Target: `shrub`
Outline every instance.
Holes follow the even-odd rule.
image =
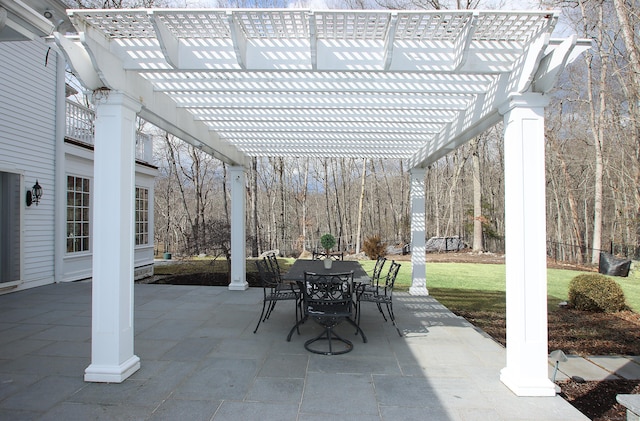
[[[620,286],[612,279],[601,274],[592,273],[579,275],[575,277],[570,281],[568,294],[569,298],[569,304],[574,308],[585,311],[608,312],[614,312],[626,309],[624,294]]]
[[[386,256],[386,250],[387,246],[386,243],[382,243],[379,236],[376,235],[366,238],[363,244],[363,250],[367,257],[372,260],[376,260],[380,257]]]

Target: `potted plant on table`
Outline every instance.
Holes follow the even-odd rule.
[[[335,245],[336,243],[335,237],[331,233],[327,233],[320,238],[320,242],[326,253],[326,256],[324,261],[324,265],[326,269],[330,269],[332,265],[332,260],[330,256],[331,250]]]

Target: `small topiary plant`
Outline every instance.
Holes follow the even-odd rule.
[[[325,250],[328,256],[330,252],[333,247],[334,247],[336,243],[336,239],[335,238],[332,234],[328,233],[326,234],[325,234],[320,238],[320,242],[322,246]]]
[[[363,243],[363,250],[367,257],[372,260],[376,260],[380,257],[385,256],[387,247],[386,243],[382,243],[380,238],[378,235],[374,235],[365,239]]]
[[[576,309],[585,311],[606,312],[616,312],[626,309],[624,294],[621,288],[615,281],[608,277],[601,274],[591,273],[576,276],[571,280],[569,285],[568,300],[569,305]]]

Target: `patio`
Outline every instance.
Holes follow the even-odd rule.
[[[89,383],[83,381],[84,370],[90,364],[91,328],[91,282],[66,284],[57,284],[0,296],[0,419],[89,420],[187,419],[192,420],[285,420],[340,419],[467,420],[581,420],[588,419],[560,397],[516,397],[499,379],[500,369],[505,366],[506,352],[501,346],[428,296],[411,296],[402,292],[394,297],[397,320],[406,337],[400,339],[391,323],[385,323],[374,306],[363,306],[362,326],[370,341],[366,345],[356,336],[353,351],[347,355],[329,357],[307,353],[302,344],[318,327],[307,322],[289,344],[285,337],[294,320],[292,306],[282,302],[256,335],[252,333],[259,314],[262,291],[255,288],[240,292],[221,287],[203,287],[135,284],[135,354],[141,358],[141,369],[121,384]],[[343,332],[348,336],[350,327],[343,325]]]

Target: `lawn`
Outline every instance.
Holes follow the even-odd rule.
[[[459,305],[472,306],[474,310],[481,309],[483,301],[491,310],[504,309],[505,277],[505,264],[485,264],[458,262],[452,263],[427,262],[427,290],[449,308],[452,299]],[[164,266],[156,266],[155,271],[156,275],[171,274],[179,274],[183,275],[207,272],[228,270],[224,259],[208,260],[197,259]],[[557,307],[558,303],[567,299],[569,281],[583,271],[548,268],[547,273],[547,283],[550,309]],[[634,311],[640,314],[640,269],[631,272],[629,277],[614,277],[624,291],[627,304]],[[396,284],[397,290],[407,290],[411,285],[411,262],[402,261]],[[368,273],[372,273],[375,260],[362,260],[361,264]],[[282,270],[286,270],[296,259],[280,258]],[[247,272],[256,272],[252,259],[247,259]],[[476,301],[470,299],[469,295],[473,296]],[[473,290],[474,294],[469,294],[469,290]]]
[[[484,301],[486,297],[493,310],[496,304],[494,298],[501,297],[502,308],[504,308],[504,295],[506,287],[504,264],[452,263],[440,263],[427,263],[427,290],[448,307],[446,297],[440,298],[445,290],[454,290],[447,293],[447,297],[455,296],[452,291],[458,291],[461,296],[467,296],[470,289],[477,294],[482,294],[485,298],[477,297]],[[568,299],[568,286],[571,279],[584,272],[580,271],[548,268],[547,273],[547,285],[550,307]],[[629,273],[630,277],[612,277],[624,291],[627,304],[633,311],[640,313],[640,270]],[[396,283],[397,289],[406,290],[411,286],[411,262],[401,262],[402,264]],[[361,261],[363,267],[370,272],[374,266],[374,261]],[[466,301],[473,305],[477,311],[479,303],[472,303],[467,297]]]

